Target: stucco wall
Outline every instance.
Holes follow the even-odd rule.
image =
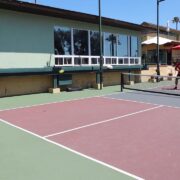
[[[33,15],[23,13],[19,13],[12,11],[0,10],[0,22],[1,26],[0,31],[0,68],[21,68],[46,67],[48,63],[54,64],[52,55],[54,51],[53,48],[54,47],[53,30],[48,20],[48,19]]]
[[[76,73],[78,74],[73,74],[72,78],[73,82],[72,86],[76,87],[80,86],[78,87],[88,88],[97,87],[96,84],[96,73]],[[120,71],[116,71],[118,72],[103,72],[103,86],[107,86],[120,85],[120,80],[121,82],[120,76],[121,78],[120,73]],[[130,73],[140,73],[140,71],[133,71]]]
[[[48,92],[48,88],[52,87],[52,76],[13,76],[9,77],[0,77],[0,97],[16,95],[29,94],[33,93]]]
[[[106,72],[106,74],[105,72],[103,76],[104,82],[104,86],[117,85],[121,84],[120,83],[120,72]]]
[[[12,11],[8,10],[4,10],[0,9],[0,69],[17,68],[41,68],[49,66],[54,66],[54,26],[63,26],[80,29],[89,30],[94,30],[98,31],[98,24],[94,24],[64,19],[31,14]],[[15,76],[13,77],[0,77],[0,97],[7,95],[8,96],[13,95],[34,93],[41,92],[46,92],[48,88],[52,87],[52,77],[48,76]],[[96,73],[79,73],[73,74],[73,86],[81,85],[83,88],[94,87],[96,83]],[[140,36],[141,32],[109,26],[103,26],[102,28],[103,32],[109,32],[130,35]],[[119,73],[113,72],[111,73],[104,73],[104,86],[119,84],[120,78]],[[141,47],[139,41],[139,52],[141,52]]]
[[[72,86],[79,86],[85,88],[89,88],[96,87],[96,73],[78,73],[80,74],[76,73],[78,74],[73,74],[73,82]],[[104,86],[119,85],[120,83],[120,72],[104,72],[103,75],[103,84]]]
[[[54,56],[53,58],[54,50],[54,26],[65,26],[75,28],[82,29],[98,30],[98,25],[94,24],[76,21],[67,20],[67,19],[56,18],[44,16],[18,12],[0,9],[0,26],[1,24],[0,33],[0,68],[22,68],[45,67],[49,65],[52,66],[54,65]],[[140,37],[140,32],[130,30],[126,29],[116,28],[108,26],[103,26],[103,31],[126,34],[129,35],[139,35]]]
[[[172,59],[174,62],[179,61],[180,61],[180,50],[172,50]]]
[[[173,66],[161,66],[160,69],[160,75],[168,76],[170,74],[168,73],[172,73],[173,76],[175,76],[176,72]],[[150,65],[148,70],[142,70],[141,73],[143,75],[155,75],[157,74],[156,69],[157,69],[156,65]],[[148,81],[149,79],[149,77],[144,77],[143,76],[142,81]]]
[[[166,65],[164,66],[160,66],[160,74],[166,76],[170,73],[173,73],[171,74],[175,75],[175,70],[173,66],[170,66]],[[157,74],[156,69],[157,69],[156,65],[150,65],[148,70],[143,70],[142,69],[141,74],[153,75],[151,74]]]
[[[73,82],[72,86],[77,87],[79,86],[85,88],[90,88],[94,87],[94,86],[96,83],[96,73],[91,73],[87,72],[89,73],[76,73],[72,75],[72,82]]]

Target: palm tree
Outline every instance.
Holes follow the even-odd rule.
[[[172,21],[174,23],[176,23],[176,30],[178,30],[178,23],[180,23],[180,18],[178,17],[174,17]]]

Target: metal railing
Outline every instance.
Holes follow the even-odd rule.
[[[88,56],[70,55],[54,55],[55,61],[55,66],[99,66],[99,60],[100,62],[99,56]],[[136,65],[141,65],[141,58],[139,57],[121,57],[107,56],[103,56],[103,64],[104,66],[109,65],[114,65],[112,66],[121,65],[127,65],[131,66]]]

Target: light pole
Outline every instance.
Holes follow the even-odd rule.
[[[100,56],[100,60],[99,65],[100,63],[99,67],[100,81],[100,89],[104,88],[103,87],[103,61],[102,46],[102,28],[101,13],[101,0],[98,0],[99,14],[99,38],[100,50],[99,54]]]
[[[163,1],[166,1],[164,0],[157,0],[157,53],[156,51],[157,55],[157,75],[160,75],[160,67],[159,62],[160,64],[159,59],[159,3]]]

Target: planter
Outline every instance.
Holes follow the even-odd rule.
[[[170,76],[166,79],[170,81],[172,80],[172,75],[174,74],[170,73],[167,75]]]

